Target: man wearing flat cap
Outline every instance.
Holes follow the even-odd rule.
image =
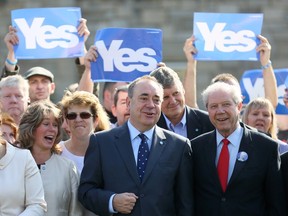
[[[54,93],[55,89],[54,76],[50,71],[44,68],[40,67],[34,67],[30,69],[22,76],[28,80],[29,84],[29,95],[31,103],[35,102],[36,101],[46,99],[50,100],[50,95]]]

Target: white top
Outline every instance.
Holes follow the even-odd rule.
[[[6,145],[6,154],[0,160],[0,215],[7,216],[19,216],[43,216],[46,209],[46,203],[44,199],[44,194],[41,177],[37,166],[34,159],[31,154],[29,150],[20,149],[13,146],[7,142]]]
[[[66,142],[62,141],[58,144],[60,145],[62,150],[62,154],[61,155],[73,161],[75,164],[79,173],[80,174],[81,174],[84,164],[84,156],[79,156],[75,155],[68,150],[65,145],[65,143]]]
[[[84,164],[84,156],[78,156],[73,154],[67,149],[65,145],[65,141],[62,141],[58,144],[61,146],[62,152],[61,156],[62,156],[71,160],[74,162],[77,168],[79,174],[81,174]],[[86,209],[84,211],[84,216],[95,216],[95,214]]]

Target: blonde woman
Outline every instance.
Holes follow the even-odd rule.
[[[258,131],[263,132],[272,137],[272,138],[278,142],[279,146],[279,150],[280,154],[284,153],[284,152],[288,151],[288,145],[282,141],[277,138],[277,122],[274,108],[270,100],[260,97],[249,102],[247,106],[246,106],[242,117],[242,121],[246,124],[257,129]]]

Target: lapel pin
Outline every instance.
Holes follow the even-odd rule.
[[[241,162],[243,162],[247,160],[248,158],[248,154],[245,152],[239,152],[237,155],[237,160]]]
[[[163,141],[161,139],[160,144],[163,145]]]

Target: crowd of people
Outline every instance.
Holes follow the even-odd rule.
[[[0,83],[0,102],[1,106],[0,121],[0,215],[93,216],[91,215],[178,216],[239,216],[283,216],[288,214],[288,144],[277,138],[277,120],[275,110],[278,101],[276,80],[270,59],[271,46],[266,38],[259,35],[260,44],[255,48],[259,54],[263,72],[265,98],[256,98],[244,107],[239,82],[232,74],[219,74],[211,80],[211,84],[201,93],[207,111],[199,109],[196,94],[197,61],[193,57],[197,50],[193,42],[197,39],[193,36],[185,41],[183,49],[187,60],[187,69],[183,82],[174,70],[161,63],[150,74],[138,78],[130,83],[122,82],[108,82],[104,84],[102,94],[98,94],[98,85],[91,80],[91,62],[98,60],[97,48],[95,44],[85,51],[85,56],[78,58],[75,67],[82,72],[78,83],[65,92],[61,101],[53,103],[50,98],[55,89],[54,76],[52,72],[42,67],[36,66],[19,76],[20,67],[15,57],[13,46],[19,43],[16,28],[10,27],[4,39],[8,50],[7,59],[3,68]],[[85,19],[81,19],[77,33],[87,39],[90,34]]]

